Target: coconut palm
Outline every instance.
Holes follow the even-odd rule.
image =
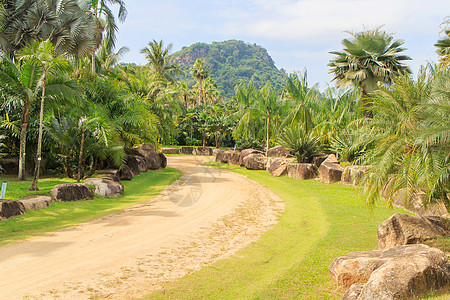
[[[144,54],[148,62],[148,65],[152,71],[165,79],[170,82],[174,82],[173,76],[180,73],[178,66],[169,62],[169,54],[174,44],[170,44],[165,48],[162,40],[158,42],[154,40],[148,43],[148,47],[142,49],[140,53]]]
[[[53,44],[48,40],[41,42],[32,42],[30,46],[23,49],[20,54],[20,60],[27,64],[35,63],[40,74],[38,84],[41,89],[39,124],[39,129],[34,176],[33,183],[29,190],[38,190],[37,184],[39,176],[41,157],[42,138],[43,128],[44,104],[46,93],[46,88],[50,88],[53,89],[52,94],[61,96],[65,98],[70,97],[76,97],[77,94],[73,88],[68,84],[63,84],[61,83],[47,87],[46,84],[50,76],[58,77],[67,72],[69,66],[68,62],[64,57],[55,55]]]
[[[356,33],[349,32],[353,40],[345,39],[341,42],[344,47],[343,52],[334,51],[329,53],[336,55],[337,57],[331,60],[328,66],[332,67],[329,72],[334,74],[333,82],[335,80],[338,87],[346,87],[353,83],[358,84],[362,89],[363,98],[378,88],[378,82],[390,84],[396,76],[411,72],[409,68],[403,64],[403,61],[412,59],[409,57],[400,53],[407,49],[400,47],[405,43],[401,40],[393,40],[392,35],[380,30],[380,27],[375,29]],[[372,112],[365,110],[364,117],[372,117]]]

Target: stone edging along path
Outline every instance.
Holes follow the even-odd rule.
[[[17,298],[29,296],[41,298],[53,297],[85,299],[92,298],[107,298],[121,299],[139,296],[159,288],[166,282],[183,276],[221,259],[225,258],[258,239],[261,235],[276,224],[285,204],[272,191],[238,174],[200,165],[213,157],[170,157],[168,165],[182,171],[184,175],[159,196],[145,203],[106,217],[34,238],[0,247],[0,267],[3,271],[0,275],[0,298],[13,295]]]

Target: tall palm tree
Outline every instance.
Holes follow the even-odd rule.
[[[40,77],[38,83],[41,89],[39,124],[39,128],[35,166],[34,177],[30,190],[38,190],[37,183],[38,183],[41,158],[42,139],[43,127],[44,103],[46,95],[46,85],[49,76],[60,76],[66,72],[69,66],[68,62],[64,57],[55,55],[55,51],[52,43],[48,40],[41,42],[32,42],[31,45],[23,49],[20,54],[20,60],[25,62],[25,64],[34,62],[40,70]],[[56,91],[52,92],[63,97],[75,97],[76,93],[72,87],[68,85],[61,84],[53,86]]]
[[[197,59],[193,66],[192,66],[190,70],[191,74],[197,81],[198,89],[199,89],[197,105],[198,105],[202,104],[203,94],[203,80],[204,80],[209,77],[208,76],[208,70],[205,68],[204,63],[201,59]]]
[[[337,56],[327,65],[331,67],[330,72],[334,74],[333,81],[336,81],[338,87],[345,87],[353,83],[358,84],[362,89],[363,98],[378,88],[377,86],[378,82],[390,84],[396,76],[407,73],[411,73],[410,69],[402,63],[403,61],[412,59],[409,57],[400,53],[407,49],[400,47],[405,43],[401,40],[393,40],[392,35],[380,30],[379,28],[356,33],[350,32],[353,40],[345,39],[341,42],[344,47],[342,52],[335,51],[329,52]],[[370,118],[372,115],[371,111],[365,110],[363,115]]]
[[[178,66],[169,62],[169,54],[174,44],[170,44],[165,48],[162,40],[158,42],[154,40],[148,43],[148,47],[143,48],[141,51],[142,55],[143,53],[148,62],[148,65],[153,72],[164,78],[170,82],[174,82],[173,75],[180,73]]]

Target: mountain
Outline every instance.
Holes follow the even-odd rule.
[[[203,60],[209,72],[209,76],[213,78],[223,97],[231,98],[234,94],[235,86],[242,82],[249,82],[252,78],[256,86],[264,85],[268,80],[277,90],[281,90],[284,85],[287,76],[285,72],[277,69],[272,59],[264,48],[255,44],[251,44],[236,40],[231,40],[222,42],[213,42],[212,44],[198,43],[186,47],[170,56],[171,62],[179,65],[184,74],[180,79],[186,82],[191,86],[195,85],[195,80],[190,73],[190,69],[197,59]]]

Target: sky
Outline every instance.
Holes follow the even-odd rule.
[[[379,26],[386,32],[393,34],[394,38],[404,40],[405,54],[410,56],[413,60],[407,63],[416,75],[421,65],[438,60],[434,45],[438,39],[443,37],[440,25],[450,13],[450,0],[254,0],[125,0],[128,14],[125,23],[119,23],[117,47],[127,46],[130,50],[121,61],[142,64],[146,64],[145,57],[139,52],[152,40],[163,40],[166,45],[173,44],[172,53],[198,42],[212,43],[234,39],[257,44],[267,49],[275,64],[279,69],[284,68],[288,73],[307,70],[309,86],[318,82],[321,88],[335,84],[331,82],[332,76],[327,65],[334,56],[328,52],[342,50],[341,40],[352,37],[345,31],[358,32]]]

